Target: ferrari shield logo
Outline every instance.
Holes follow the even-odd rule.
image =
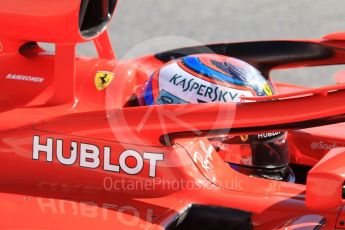
[[[112,81],[114,77],[114,73],[105,71],[98,71],[95,76],[95,85],[97,89],[98,90],[100,91],[104,89],[109,86]]]
[[[267,96],[272,96],[273,94],[273,93],[269,85],[267,83],[263,86],[265,87],[263,88]]]
[[[241,135],[240,137],[243,142],[246,142],[248,140],[249,136],[247,135]]]

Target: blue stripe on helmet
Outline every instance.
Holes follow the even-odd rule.
[[[235,79],[227,75],[217,71],[213,69],[202,63],[198,57],[188,56],[190,57],[187,57],[183,58],[183,63],[189,68],[195,71],[208,77],[213,78],[226,82],[242,86],[245,85],[245,82],[237,79]]]
[[[144,90],[143,97],[146,104],[147,105],[154,105],[154,99],[152,91],[152,86],[153,76],[151,76],[149,80],[145,89]]]

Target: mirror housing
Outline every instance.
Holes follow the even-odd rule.
[[[339,207],[344,204],[343,197],[343,189],[345,178],[345,148],[337,148],[330,151],[325,157],[321,159],[319,163],[312,168],[309,172],[307,177],[306,192],[306,206],[311,209],[317,210],[321,210]]]
[[[41,42],[67,44],[83,42],[94,39],[104,31],[114,12],[117,0],[44,0],[0,0],[0,39],[13,40],[23,42],[31,42],[29,41]]]

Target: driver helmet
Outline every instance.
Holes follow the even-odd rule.
[[[270,96],[274,94],[274,89],[271,83],[264,78],[258,70],[251,65],[241,60],[231,57],[214,54],[200,54],[187,56],[170,62],[152,74],[143,91],[142,101],[145,105],[164,104],[207,103],[219,102],[217,103],[245,103],[244,97]],[[293,180],[293,174],[288,166],[289,160],[289,153],[286,132],[274,132],[270,133],[261,133],[248,135],[234,136],[229,135],[212,138],[210,139],[216,149],[224,160],[230,164],[230,166],[238,171],[247,175],[261,177],[269,179],[290,181]]]

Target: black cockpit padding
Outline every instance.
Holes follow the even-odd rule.
[[[211,45],[182,48],[168,51],[156,54],[155,57],[163,62],[167,62],[173,59],[193,54],[212,53],[224,55],[238,58],[247,62],[262,70],[268,71],[272,67],[291,63],[327,59],[334,56],[334,50],[330,47],[318,43],[297,41],[260,41],[258,42],[226,43],[222,44],[215,44]]]

